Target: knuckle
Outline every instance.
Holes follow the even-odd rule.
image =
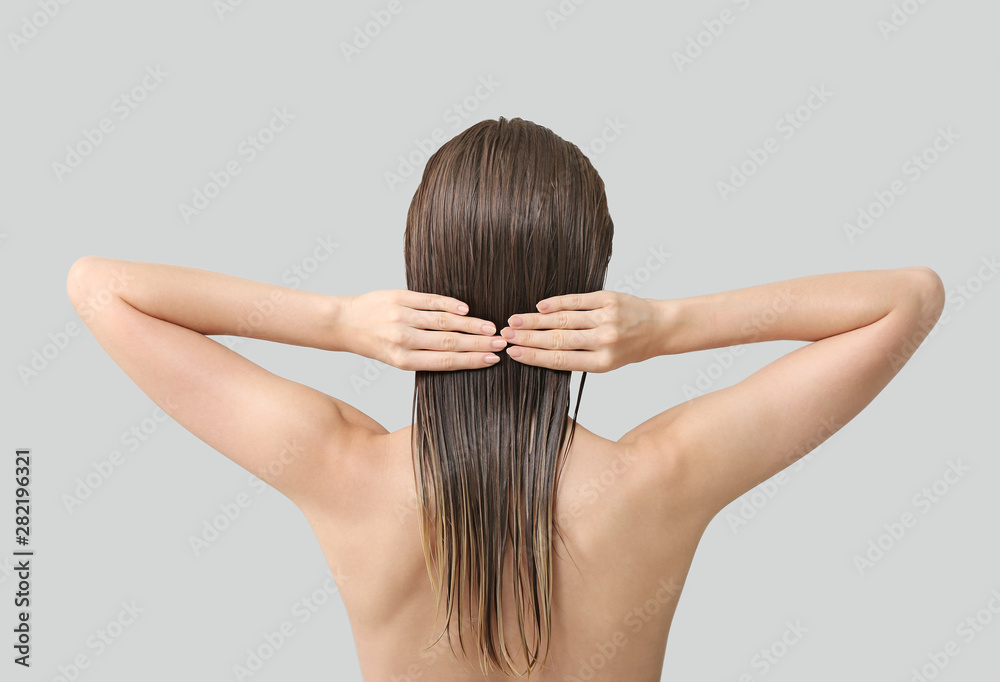
[[[435,322],[438,328],[444,329],[448,328],[448,324],[449,318],[446,313],[437,313],[435,316]]]
[[[409,372],[410,368],[409,360],[406,355],[406,354],[396,348],[394,348],[389,350],[388,354],[389,364]]]
[[[454,349],[456,344],[456,340],[453,336],[449,335],[443,335],[441,339],[440,344],[441,350],[445,350],[449,351]]]
[[[567,361],[566,354],[561,351],[554,351],[552,354],[551,366],[556,369],[563,369],[566,365]]]

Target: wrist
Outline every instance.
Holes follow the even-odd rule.
[[[684,309],[680,299],[667,299],[663,300],[645,299],[648,306],[648,312],[651,328],[648,336],[650,343],[646,351],[646,359],[664,355],[671,355],[679,353],[678,332],[681,327],[681,321],[684,315]]]
[[[358,339],[355,331],[350,324],[350,317],[354,296],[326,296],[323,304],[325,308],[319,318],[325,322],[321,334],[325,341],[322,350],[359,353],[357,345]]]

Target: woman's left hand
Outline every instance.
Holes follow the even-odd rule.
[[[491,322],[465,316],[468,309],[463,302],[450,297],[401,289],[375,291],[360,295],[346,297],[338,332],[350,338],[350,351],[408,371],[441,371],[484,368],[496,364],[499,360],[497,353],[507,344]],[[502,342],[496,347],[492,345],[494,341]]]

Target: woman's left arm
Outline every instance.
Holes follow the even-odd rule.
[[[75,262],[67,278],[67,293],[75,308],[103,348],[142,391],[195,436],[280,491],[300,507],[336,499],[345,506],[351,504],[352,490],[361,490],[349,477],[358,470],[345,459],[370,444],[372,435],[386,434],[386,429],[354,407],[307,386],[273,374],[205,335],[234,335],[322,349],[353,352],[410,369],[458,369],[490,366],[485,360],[492,337],[477,329],[482,321],[464,317],[454,299],[402,290],[377,291],[359,296],[338,297],[272,285],[194,268],[87,256]],[[336,496],[331,494],[331,481],[338,481]]]

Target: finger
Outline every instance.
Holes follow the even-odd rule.
[[[398,366],[402,369],[409,371],[452,371],[466,369],[479,369],[496,365],[500,359],[496,353],[466,352],[448,352],[417,350],[403,352],[401,362]]]
[[[608,292],[601,290],[593,292],[569,294],[551,297],[539,301],[536,306],[540,312],[548,313],[560,310],[592,310],[602,307],[608,303]]]
[[[600,371],[599,356],[594,351],[584,351],[545,350],[511,345],[504,352],[516,361],[525,364],[559,370],[595,372]]]
[[[517,329],[506,327],[501,330],[501,337],[513,344],[551,350],[594,350],[600,347],[595,333],[591,330],[566,330],[544,331]]]
[[[510,327],[520,329],[589,329],[596,327],[598,323],[595,311],[557,311],[550,313],[521,313],[510,316],[507,321]]]
[[[495,352],[503,349],[509,342],[500,336],[486,336],[482,334],[473,335],[439,331],[414,330],[404,344],[409,348],[415,350],[425,350],[467,352],[477,351],[484,352]]]
[[[460,315],[466,314],[469,309],[467,304],[455,298],[437,294],[415,292],[408,290],[399,290],[402,292],[400,302],[404,305],[417,310],[438,311],[444,311]]]
[[[472,334],[481,335],[486,334],[491,336],[497,333],[495,325],[489,321],[478,318],[472,318],[443,311],[436,312],[417,310],[412,310],[406,317],[406,322],[415,328],[436,331],[460,331]]]

